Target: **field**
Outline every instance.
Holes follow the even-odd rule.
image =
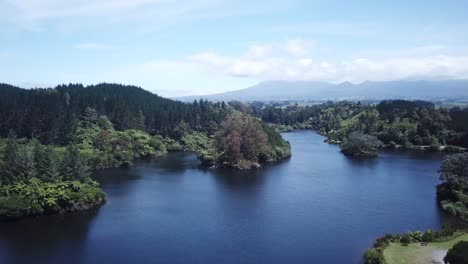
[[[444,242],[430,243],[426,246],[421,246],[421,243],[412,243],[406,246],[401,246],[403,245],[397,243],[389,245],[384,251],[384,255],[385,259],[388,264],[416,264],[439,263],[444,264],[443,259],[446,254],[447,250],[449,249],[456,243],[463,240],[468,242],[468,234],[464,234],[457,237],[451,240]]]

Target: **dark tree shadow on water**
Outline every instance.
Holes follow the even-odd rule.
[[[379,157],[358,157],[348,156],[344,156],[344,157],[349,164],[353,166],[357,166],[372,167],[376,166],[378,163],[378,161]]]
[[[74,213],[70,215],[59,215],[45,216],[34,218],[30,218],[12,222],[0,222],[0,263],[85,263],[82,258],[89,230],[97,214],[99,209],[95,211],[83,213]]]
[[[274,174],[270,172],[278,169],[282,164],[286,164],[289,160],[289,158],[276,162],[268,163],[264,164],[261,168],[246,170],[241,170],[230,168],[226,168],[208,169],[204,168],[204,170],[209,170],[215,176],[216,180],[224,186],[228,188],[236,188],[253,187],[257,187],[263,184],[268,177],[274,177]]]
[[[147,158],[136,161],[133,167],[136,171],[139,168],[144,168],[145,170],[152,169],[156,172],[160,171],[169,174],[180,174],[184,172],[189,169],[197,169],[201,162],[198,159],[196,153],[190,152],[184,152],[178,151],[176,152],[171,152],[166,155],[167,156],[155,158]]]
[[[264,180],[264,172],[260,171],[263,169],[243,170],[239,170],[227,168],[221,168],[219,169],[214,169],[212,172],[214,175],[217,182],[228,188],[239,188],[253,186],[257,186],[262,184]]]

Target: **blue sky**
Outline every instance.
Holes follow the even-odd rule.
[[[164,96],[175,96],[213,93],[244,88],[262,81],[275,80],[306,80],[336,82],[349,81],[357,83],[367,80],[432,79],[468,79],[468,2],[463,1],[308,1],[185,0],[0,0],[0,81],[25,87],[48,86],[69,82],[89,84],[104,82],[113,82],[137,85]]]

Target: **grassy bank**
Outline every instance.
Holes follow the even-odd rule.
[[[453,247],[453,245],[460,241],[468,241],[468,233],[455,235],[453,239],[442,242],[438,242],[428,243],[427,246],[422,246],[421,243],[411,243],[407,245],[404,245],[400,243],[392,243],[384,249],[383,253],[386,264],[415,264],[438,263],[444,263],[443,259],[447,252],[447,250]]]

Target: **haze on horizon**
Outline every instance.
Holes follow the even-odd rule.
[[[468,20],[465,1],[393,1],[389,4],[378,1],[355,1],[346,4],[341,1],[272,0],[268,1],[200,0],[196,1],[174,0],[0,0],[0,81],[24,87],[53,86],[63,83],[76,83],[93,84],[101,82],[112,82],[136,85],[164,96],[174,96],[208,94],[241,89],[268,80],[352,82],[426,79],[468,79]]]

